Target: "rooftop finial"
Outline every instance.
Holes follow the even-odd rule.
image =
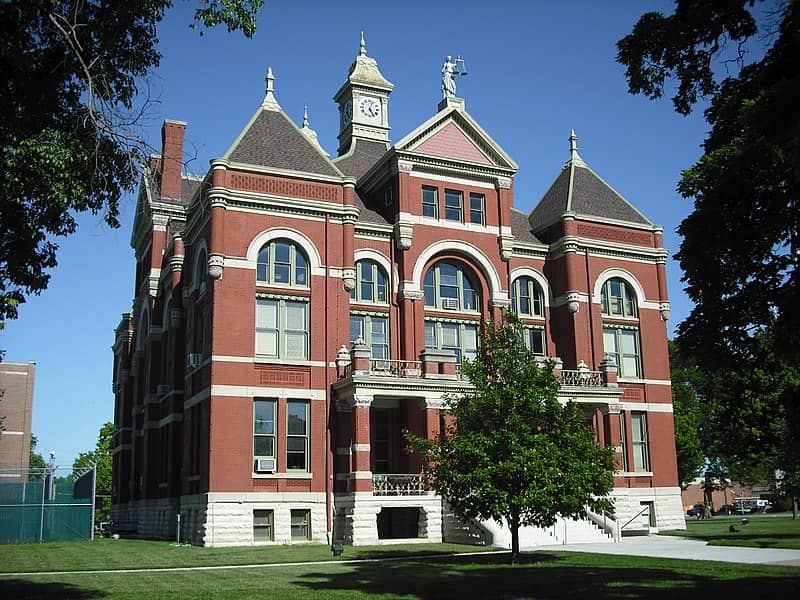
[[[366,56],[366,46],[364,34],[364,33],[363,29],[361,32],[360,43],[360,48],[359,55],[364,56]]]
[[[270,110],[280,111],[281,109],[274,96],[274,80],[275,78],[272,71],[271,66],[269,66],[266,78],[266,94],[261,106],[264,108]]]
[[[572,128],[569,138],[570,146],[570,157],[568,162],[570,161],[576,164],[584,165],[584,163],[582,159],[578,153],[578,149],[577,144],[578,137]]]
[[[302,126],[304,128],[309,128],[308,111],[307,105],[305,106],[304,107],[304,112]]]

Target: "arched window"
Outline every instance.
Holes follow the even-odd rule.
[[[524,276],[516,279],[513,284],[513,301],[512,310],[520,316],[537,317],[544,317],[544,311],[543,292],[540,285],[531,277]]]
[[[384,304],[388,303],[388,295],[387,276],[383,269],[374,261],[366,259],[357,262],[356,267],[356,286],[351,292],[351,299],[362,302],[379,303]]]
[[[629,321],[638,318],[638,309],[636,297],[631,286],[621,278],[611,278],[604,283],[601,290],[602,314],[604,318],[603,327],[603,333],[604,353],[613,356],[618,367],[620,378],[638,378],[642,376],[640,337],[638,323]],[[613,322],[614,319],[625,319],[630,322]]]
[[[308,261],[303,251],[291,241],[283,239],[277,239],[269,242],[263,246],[259,252],[257,260],[257,281],[266,284],[273,284],[298,287],[308,287]]]
[[[207,269],[207,252],[203,249],[199,255],[195,267],[194,281],[195,287],[200,294],[204,293],[206,289]]]
[[[473,311],[478,311],[480,306],[480,296],[477,285],[468,271],[458,264],[443,259],[430,267],[424,277],[424,301],[426,307],[448,310]]]
[[[630,285],[620,278],[612,278],[604,283],[601,291],[602,307],[602,314],[606,316],[619,317],[637,317],[638,313],[636,297]]]

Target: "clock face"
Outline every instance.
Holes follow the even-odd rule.
[[[343,107],[342,112],[342,119],[344,124],[348,124],[352,120],[353,110],[352,101],[348,101]]]
[[[362,115],[370,119],[375,119],[380,116],[381,108],[380,102],[374,98],[366,97],[359,100],[359,110]]]

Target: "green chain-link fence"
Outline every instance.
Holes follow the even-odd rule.
[[[48,467],[26,471],[0,471],[0,543],[43,542],[93,538],[94,491],[95,485],[95,468],[74,471],[70,468]]]

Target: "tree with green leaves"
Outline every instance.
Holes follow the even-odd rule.
[[[696,367],[687,362],[682,355],[677,341],[670,341],[669,345],[672,397],[679,484],[685,489],[701,472],[705,459],[701,435],[704,413],[704,406],[697,394],[700,381],[700,374]]]
[[[119,200],[122,193],[134,189],[140,166],[149,152],[138,126],[147,102],[147,78],[160,65],[156,27],[172,4],[172,0],[141,0],[134,2],[111,2],[96,0],[26,0],[22,2],[0,2],[0,67],[5,83],[0,89],[0,152],[4,171],[0,183],[0,329],[6,319],[16,318],[18,306],[28,295],[41,293],[48,286],[49,270],[57,265],[57,238],[76,232],[75,214],[83,212],[102,213],[108,226],[118,227]],[[193,26],[203,28],[222,24],[251,38],[255,31],[255,17],[264,0],[198,0]]]
[[[672,102],[679,113],[688,114],[700,99],[709,101],[704,114],[710,126],[699,162],[684,171],[677,190],[695,206],[677,230],[684,237],[677,255],[685,275],[686,291],[696,305],[678,329],[681,348],[704,373],[709,420],[704,427],[712,451],[732,472],[779,471],[779,491],[792,496],[797,517],[800,490],[789,482],[800,480],[800,422],[797,405],[800,397],[800,269],[800,119],[796,118],[800,90],[800,1],[788,0],[773,12],[754,0],[711,2],[703,0],[677,0],[674,14],[647,13],[641,17],[630,34],[618,42],[618,60],[625,66],[630,92],[660,99],[669,83],[677,82]]]
[[[95,520],[99,522],[108,520],[110,515],[112,488],[112,440],[115,426],[110,422],[106,422],[99,431],[98,440],[94,450],[80,454],[73,463],[73,470],[84,469],[96,465],[97,469],[96,473],[95,494],[101,500],[96,507]]]
[[[410,449],[421,453],[425,472],[430,476],[433,487],[464,517],[507,522],[512,536],[512,562],[517,563],[519,555],[519,528],[525,526],[550,527],[558,517],[578,519],[586,517],[586,505],[599,513],[612,507],[608,494],[613,486],[614,454],[613,448],[601,447],[580,408],[572,402],[561,403],[557,396],[560,385],[551,362],[540,363],[522,341],[522,325],[512,313],[506,321],[486,324],[476,360],[462,364],[462,373],[471,385],[471,389],[458,397],[448,399],[455,424],[445,428],[438,441],[408,435]]]
[[[29,475],[28,477],[30,481],[37,481],[43,479],[43,475],[47,465],[47,464],[41,454],[35,451],[39,441],[35,435],[31,435],[30,443],[29,466]]]

